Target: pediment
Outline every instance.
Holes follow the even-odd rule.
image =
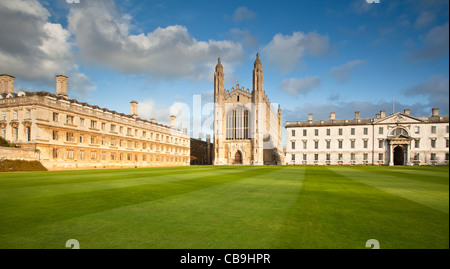
[[[406,123],[410,124],[417,123],[422,123],[423,121],[410,115],[405,114],[400,112],[394,114],[389,116],[382,119],[377,119],[375,122],[375,124],[404,124]]]
[[[16,97],[16,94],[15,93],[11,93],[11,92],[7,94],[6,97],[7,98],[12,98]]]

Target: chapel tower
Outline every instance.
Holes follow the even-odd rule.
[[[281,107],[278,105],[278,111],[274,110],[263,88],[263,73],[262,64],[258,53],[255,59],[252,80],[252,91],[237,84],[229,90],[225,89],[223,66],[220,57],[215,68],[214,81],[214,164],[219,165],[235,165],[239,164],[248,165],[278,164],[282,163],[282,154],[282,136]]]

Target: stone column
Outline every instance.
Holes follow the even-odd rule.
[[[392,146],[391,142],[389,142],[389,166],[393,166],[394,165],[393,161],[393,157]]]
[[[409,166],[411,165],[410,160],[410,156],[411,144],[407,144],[406,149],[406,165]]]

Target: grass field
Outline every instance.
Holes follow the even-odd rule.
[[[13,173],[0,173],[0,248],[40,248],[62,249],[68,239],[78,239],[81,248],[102,248],[202,249],[206,248],[223,249],[272,249],[337,248],[356,249],[365,248],[366,240],[375,239],[380,242],[380,248],[449,248],[449,167],[384,167],[308,166],[220,167],[193,166],[189,167]]]

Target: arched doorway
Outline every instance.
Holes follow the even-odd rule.
[[[235,164],[242,164],[242,155],[241,151],[238,150],[235,154],[234,163]]]
[[[404,165],[404,150],[402,146],[398,146],[394,148],[394,153],[393,151],[394,159],[394,165]]]

